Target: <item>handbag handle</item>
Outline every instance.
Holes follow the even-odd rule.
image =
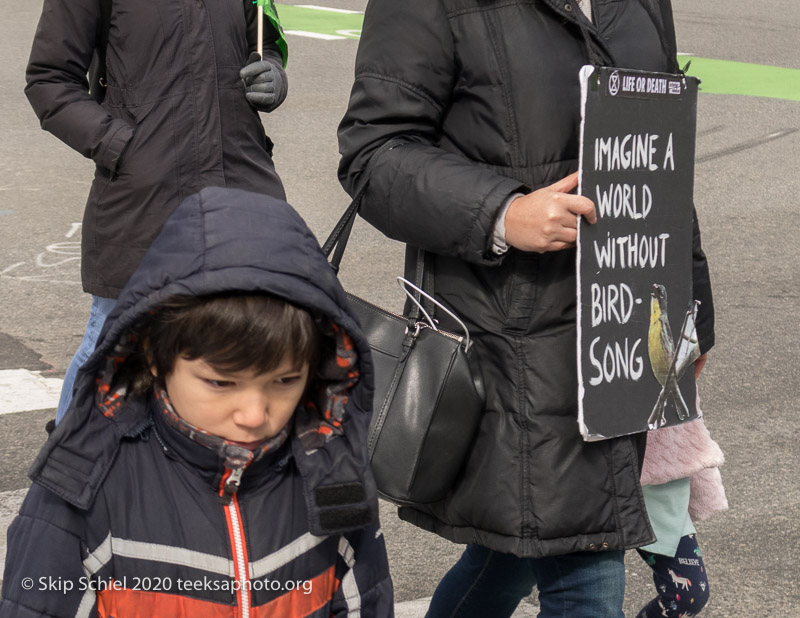
[[[338,274],[342,257],[348,241],[363,194],[366,188],[366,183],[359,191],[345,212],[336,224],[323,245],[322,250],[326,258],[330,258],[329,263],[334,272]],[[330,256],[333,250],[333,257]]]
[[[332,250],[336,249],[329,263],[335,273],[338,273],[342,257],[348,241],[357,212],[369,181],[369,167],[362,174],[361,180],[350,204],[331,232],[322,247],[323,254],[329,259]],[[370,158],[370,163],[375,160],[380,154],[406,142],[398,138],[394,138],[383,144]]]
[[[362,173],[362,180],[350,204],[332,230],[322,247],[323,254],[329,259],[329,264],[334,271],[338,275],[342,258],[348,242],[357,213],[368,184],[369,176],[369,168]],[[420,319],[420,308],[424,312],[427,319],[434,325],[435,308],[437,303],[433,300],[434,288],[432,269],[426,266],[430,258],[423,249],[418,249],[416,258],[414,294],[412,299],[413,303],[407,317],[415,322]],[[406,143],[406,140],[395,138],[386,142],[372,155],[370,162],[375,161],[380,154],[402,144]]]
[[[397,281],[399,286],[408,297],[425,316],[425,320],[431,329],[438,332],[439,330],[434,320],[428,313],[423,305],[414,293],[408,290],[409,287],[419,295],[427,299],[437,307],[446,313],[458,323],[464,333],[464,346],[465,350],[469,350],[470,346],[470,336],[469,331],[465,323],[453,312],[442,303],[435,299],[413,283],[402,277],[397,277]]]

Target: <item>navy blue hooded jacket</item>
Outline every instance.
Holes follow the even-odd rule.
[[[0,616],[20,618],[47,616],[201,616],[205,617],[392,616],[392,590],[383,538],[377,522],[377,500],[365,446],[373,393],[372,367],[367,343],[349,309],[345,295],[313,236],[297,213],[281,200],[232,189],[209,188],[185,200],[172,215],[126,287],[103,330],[96,352],[79,372],[72,407],[50,437],[31,469],[32,487],[8,534],[8,549]],[[217,453],[187,438],[153,412],[153,402],[130,396],[111,412],[101,409],[97,384],[128,333],[136,332],[144,319],[166,299],[175,295],[205,295],[229,291],[266,292],[308,309],[344,330],[353,342],[360,377],[347,395],[340,431],[309,451],[294,430],[282,446],[245,468],[240,487],[228,504],[220,500],[221,489],[231,472]]]

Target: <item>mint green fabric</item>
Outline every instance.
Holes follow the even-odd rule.
[[[690,478],[684,478],[657,485],[643,485],[642,489],[649,519],[657,539],[653,544],[640,548],[649,552],[674,557],[678,547],[681,537],[696,532],[695,528],[688,512],[690,493]]]

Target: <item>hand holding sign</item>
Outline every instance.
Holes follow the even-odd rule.
[[[578,173],[575,172],[553,184],[513,200],[506,214],[505,222],[506,230],[506,243],[520,250],[541,252],[561,250],[575,245],[577,234],[577,216],[582,215],[590,224],[597,220],[594,204],[589,198],[571,193],[578,185]]]

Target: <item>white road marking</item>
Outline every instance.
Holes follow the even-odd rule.
[[[7,267],[1,271],[0,272],[0,276],[4,275],[14,269],[25,264],[25,262],[17,262]]]
[[[327,40],[341,40],[347,38],[342,36],[332,35],[310,32],[306,31],[284,30],[285,35],[292,35]]]
[[[326,7],[315,5],[293,5],[298,7],[318,10],[334,12],[350,14],[363,14],[363,11],[353,10],[340,9],[336,8]]]
[[[431,600],[429,597],[396,603],[394,607],[395,613],[395,618],[419,618],[425,615]],[[511,618],[535,618],[538,614],[538,607],[523,601],[519,605],[513,614]]]
[[[56,378],[45,378],[40,373],[23,369],[15,369],[13,370],[0,370],[0,414],[6,414],[27,411],[48,409],[57,407],[63,380]]]
[[[72,238],[82,227],[82,223],[72,223],[71,226],[70,230],[68,232],[65,237],[68,238]]]

